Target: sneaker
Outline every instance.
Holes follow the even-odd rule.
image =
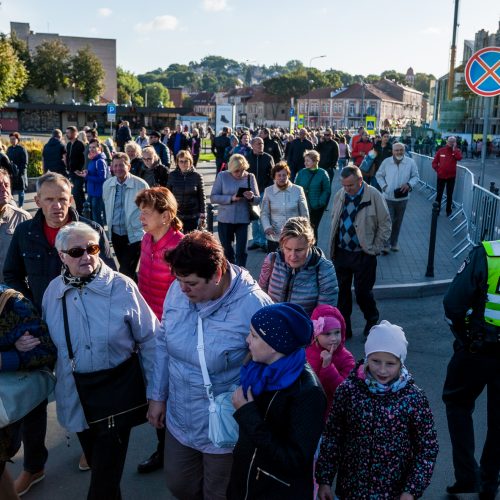
[[[15,490],[18,495],[22,496],[28,492],[33,486],[42,481],[45,477],[44,469],[36,473],[31,473],[27,471],[23,470],[14,483]]]
[[[384,247],[381,252],[382,255],[388,255],[389,253],[389,248],[385,247]]]
[[[394,245],[392,246],[391,247],[391,251],[394,252],[398,252],[400,250],[398,245]]]
[[[90,466],[89,466],[84,453],[82,453],[81,458],[80,456],[78,467],[80,471],[86,471],[90,470]]]

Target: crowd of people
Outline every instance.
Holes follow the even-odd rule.
[[[67,127],[65,146],[57,129],[44,150],[44,174],[37,181],[35,201],[38,209],[33,218],[12,200],[12,172],[0,168],[1,249],[2,293],[13,288],[18,294],[7,300],[2,318],[9,312],[10,323],[1,329],[0,371],[55,369],[55,393],[58,421],[69,432],[77,434],[82,450],[78,468],[90,471],[89,500],[120,500],[120,486],[131,428],[148,420],[157,432],[157,447],[138,467],[140,474],[163,468],[170,493],[181,500],[285,498],[333,500],[332,484],[339,499],[382,498],[409,500],[421,497],[430,482],[439,448],[432,413],[423,391],[416,385],[405,363],[408,343],[401,327],[381,319],[373,293],[378,256],[398,251],[398,237],[409,194],[418,181],[418,171],[405,146],[383,131],[371,138],[362,126],[352,137],[330,129],[292,134],[264,128],[257,132],[225,129],[212,141],[217,174],[209,199],[218,206],[217,237],[203,229],[206,214],[203,175],[195,168],[200,154],[200,132],[142,130],[134,140],[127,122],[120,123],[115,145],[101,142],[95,129],[87,129],[88,145],[74,127]],[[47,397],[24,416],[0,429],[0,497],[15,500],[45,478]],[[345,344],[352,335],[352,286],[364,317],[365,359],[357,363]],[[316,245],[321,219],[331,196],[332,180],[339,164],[341,188],[333,195],[328,256]],[[230,444],[215,437],[215,419],[236,421],[239,431]],[[257,280],[246,270],[247,251],[261,248],[267,253]],[[498,463],[488,456],[483,484],[493,500],[498,483]],[[23,441],[24,469],[14,482],[5,466]],[[441,155],[455,154],[454,144],[436,158],[436,171],[443,171]],[[91,205],[91,219],[82,216],[86,195]],[[457,458],[455,491],[463,487]],[[99,393],[86,390],[95,383]],[[252,241],[246,241],[252,224]]]

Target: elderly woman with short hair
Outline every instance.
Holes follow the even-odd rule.
[[[325,257],[321,249],[315,246],[314,232],[308,219],[304,217],[296,217],[288,219],[281,232],[279,241],[280,249],[267,255],[263,263],[259,279],[259,286],[276,302],[292,302],[301,306],[310,314],[316,306],[322,304],[337,305],[338,293],[337,277],[332,262]]]
[[[277,250],[279,246],[279,237],[282,229],[288,219],[292,217],[302,216],[308,218],[309,214],[306,198],[302,187],[294,184],[290,180],[291,172],[286,162],[282,161],[273,167],[271,171],[271,177],[274,181],[273,185],[266,188],[264,192],[262,205],[261,222],[268,242],[267,247],[268,252],[273,252]]]
[[[228,170],[222,172],[217,176],[211,192],[211,202],[219,204],[217,217],[219,237],[224,248],[226,256],[230,262],[242,266],[246,266],[247,255],[246,250],[248,235],[248,227],[250,223],[250,204],[259,205],[260,197],[256,179],[252,173],[248,173],[249,164],[245,157],[239,154],[234,154],[229,161]],[[236,253],[231,244],[236,237]]]
[[[125,144],[125,152],[130,159],[130,166],[131,164],[130,173],[141,178],[142,173],[145,168],[144,163],[142,157],[142,148],[136,141],[130,141]]]
[[[326,170],[318,166],[320,158],[320,154],[316,151],[312,150],[304,151],[304,162],[305,168],[300,170],[295,179],[296,184],[303,187],[308,204],[310,221],[314,229],[314,237],[318,240],[318,229],[324,211],[328,203],[331,192],[331,186],[330,179]]]
[[[120,481],[125,461],[130,433],[130,427],[115,427],[107,430],[98,429],[87,421],[72,370],[73,365],[76,374],[101,371],[116,367],[131,358],[137,349],[145,374],[149,377],[153,367],[155,347],[154,335],[159,323],[132,280],[125,276],[110,269],[99,257],[99,234],[86,224],[74,221],[59,230],[55,244],[63,265],[62,274],[51,281],[44,295],[42,304],[43,318],[47,323],[51,337],[58,350],[56,366],[57,381],[55,390],[57,414],[60,424],[69,432],[76,432],[91,470],[90,488],[87,499],[120,499]],[[66,306],[68,322],[67,329],[63,320]],[[75,357],[70,362],[70,343]]]
[[[160,159],[153,146],[148,146],[142,149],[142,160],[145,166],[139,176],[146,181],[150,187],[161,186],[165,187],[167,186],[169,171],[165,165],[161,164]]]

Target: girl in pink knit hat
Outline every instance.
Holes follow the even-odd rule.
[[[329,305],[324,304],[316,307],[313,311],[311,316],[314,327],[314,338],[311,345],[306,350],[307,360],[319,378],[327,396],[327,410],[325,418],[330,410],[334,394],[338,386],[343,382],[355,365],[355,360],[353,356],[344,346],[346,333],[345,319],[337,308]]]

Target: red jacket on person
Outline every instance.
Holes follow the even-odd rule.
[[[432,165],[433,169],[437,172],[437,177],[441,179],[447,179],[456,177],[457,160],[458,161],[462,160],[462,153],[458,147],[452,148],[448,146],[445,146],[438,149],[433,160]]]
[[[158,241],[154,243],[152,235],[147,232],[144,236],[141,243],[141,249],[140,264],[138,276],[138,287],[145,300],[160,322],[162,317],[164,300],[170,286],[175,278],[172,274],[169,266],[164,259],[165,251],[175,248],[180,241],[184,236],[181,232],[171,229]]]
[[[370,140],[366,141],[359,140],[352,149],[352,153],[351,155],[356,166],[360,166],[363,160],[364,156],[365,155],[361,155],[361,152],[364,152],[366,156],[366,154],[373,149],[373,144]]]

